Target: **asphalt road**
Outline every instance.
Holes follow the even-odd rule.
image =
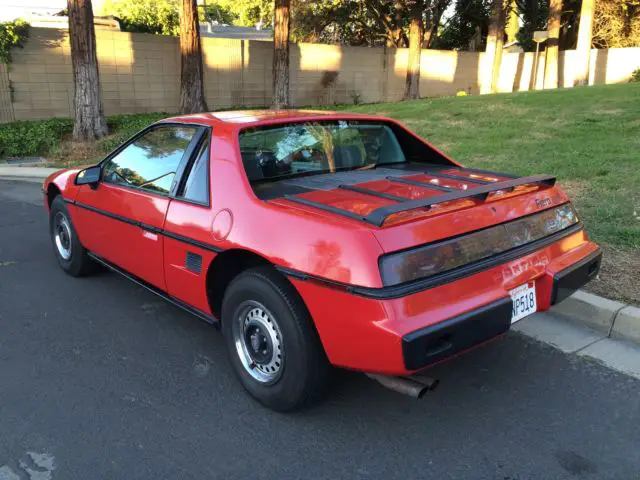
[[[455,478],[488,479],[640,479],[640,381],[612,371],[592,361],[570,356],[514,333],[465,356],[433,368],[432,375],[442,380],[439,389],[416,401],[383,388],[359,373],[338,373],[333,390],[324,404],[296,414],[283,415],[267,411],[248,397],[232,376],[219,332],[115,274],[106,272],[83,279],[70,278],[58,268],[50,246],[38,185],[0,182],[0,480],[95,479],[264,479]]]

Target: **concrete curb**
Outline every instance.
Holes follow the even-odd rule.
[[[37,181],[40,182],[53,173],[60,170],[59,168],[31,167],[4,164],[0,166],[0,179],[9,180]]]
[[[628,305],[592,294],[582,290],[579,290],[559,304],[550,308],[552,312],[574,323],[578,323],[603,333],[608,337],[620,339],[640,344],[640,308]]]

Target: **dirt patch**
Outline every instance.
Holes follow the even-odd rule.
[[[75,143],[69,140],[62,142],[55,154],[51,158],[50,164],[59,167],[68,167],[95,163],[105,156],[104,152],[97,147],[96,143]]]
[[[500,112],[502,111],[507,112],[510,117],[515,116],[523,116],[529,113],[530,109],[526,107],[519,106],[512,103],[489,103],[482,108],[483,111],[488,112]]]
[[[547,124],[551,127],[553,127],[553,129],[557,129],[566,126],[568,122],[565,119],[557,118]]]
[[[553,135],[552,135],[548,133],[536,131],[534,131],[527,134],[529,137],[535,140],[545,140],[553,138]]]
[[[561,186],[562,189],[574,203],[578,200],[585,198],[588,193],[589,187],[589,182],[582,180],[563,179]]]
[[[597,278],[593,280],[585,286],[585,290],[605,297],[611,299],[640,306],[640,255],[637,249],[623,249],[606,245],[601,245],[603,252],[603,258],[600,272]]]
[[[597,115],[605,115],[616,116],[621,114],[625,112],[623,109],[603,109],[601,110],[597,110],[593,112]]]
[[[457,127],[465,125],[467,125],[467,121],[466,120],[454,119],[444,119],[446,120],[442,120],[442,124],[448,126],[453,127]]]

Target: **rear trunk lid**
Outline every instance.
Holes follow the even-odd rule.
[[[502,223],[564,203],[568,200],[561,190],[554,188],[555,178],[547,176],[519,178],[508,174],[451,166],[438,166],[416,163],[391,166],[379,166],[373,169],[342,172],[284,180],[270,186],[272,202],[308,210],[319,214],[344,217],[371,227],[383,250],[389,252],[424,244]]]

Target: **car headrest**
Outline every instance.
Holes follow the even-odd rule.
[[[334,148],[334,158],[336,167],[341,168],[357,167],[363,165],[363,157],[360,148],[354,145],[344,145],[342,146],[338,146]]]

